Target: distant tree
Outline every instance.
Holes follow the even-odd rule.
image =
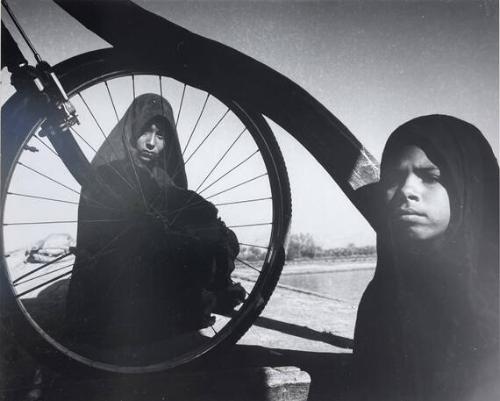
[[[317,246],[312,235],[308,233],[300,233],[298,234],[292,234],[290,237],[287,249],[287,260],[292,260],[298,258],[314,258],[317,253],[321,253],[322,251],[321,247]]]
[[[238,257],[243,260],[252,261],[262,260],[266,257],[266,252],[262,249],[254,247],[242,246],[241,247],[240,252]]]

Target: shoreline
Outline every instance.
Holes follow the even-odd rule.
[[[373,261],[351,262],[344,262],[328,264],[322,264],[313,263],[297,265],[290,265],[286,264],[283,268],[282,275],[318,274],[344,272],[363,270],[375,270],[376,260]]]
[[[310,260],[309,263],[302,261],[299,263],[285,264],[281,273],[281,276],[286,276],[310,274],[317,274],[338,273],[354,271],[375,270],[376,264],[376,259],[371,260],[353,261],[330,262]],[[248,274],[252,275],[257,275],[247,267],[242,264],[237,264],[235,272],[232,273],[247,276]]]

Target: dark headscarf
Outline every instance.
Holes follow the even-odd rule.
[[[383,212],[378,216],[377,239],[378,262],[374,278],[363,295],[359,308],[355,333],[355,366],[361,386],[376,399],[445,400],[467,400],[484,385],[493,381],[498,361],[498,293],[499,245],[498,228],[499,210],[498,197],[499,185],[498,166],[490,146],[477,128],[459,119],[443,115],[431,115],[414,119],[400,126],[390,137],[383,152],[381,168],[381,181],[376,190],[383,190],[384,178],[391,161],[400,154],[404,147],[413,145],[423,150],[426,155],[440,170],[440,181],[447,191],[450,201],[450,223],[438,248],[411,255],[400,249],[392,236],[387,217]],[[380,191],[377,200],[383,210]]]
[[[144,94],[139,96],[134,100],[118,123],[113,129],[93,159],[92,165],[96,167],[109,164],[114,161],[123,160],[132,160],[136,166],[145,167],[144,163],[138,158],[135,144],[137,140],[151,124],[153,120],[160,120],[164,128],[165,149],[160,155],[159,159],[149,167],[154,178],[161,186],[168,185],[171,181],[180,188],[187,189],[187,180],[173,112],[170,103],[161,96],[154,94]]]

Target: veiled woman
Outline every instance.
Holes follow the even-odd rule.
[[[431,115],[414,119],[402,125],[390,136],[382,156],[381,179],[378,188],[379,211],[377,233],[378,261],[374,278],[363,295],[359,308],[355,332],[354,363],[357,391],[363,400],[497,400],[495,383],[498,379],[498,271],[499,267],[498,204],[499,179],[497,163],[490,146],[477,128],[459,119],[443,115]]]
[[[208,326],[214,321],[211,313],[215,308],[230,309],[244,298],[242,286],[232,284],[230,277],[239,248],[236,237],[217,216],[217,209],[194,192],[187,190],[187,181],[178,137],[171,107],[167,100],[155,94],[145,94],[136,98],[101,147],[92,162],[96,172],[92,183],[82,188],[78,217],[77,253],[67,299],[67,320],[71,338],[94,344],[109,345],[141,343],[172,337]]]

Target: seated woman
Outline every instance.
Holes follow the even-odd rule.
[[[77,251],[68,293],[66,314],[70,338],[89,344],[109,346],[143,343],[170,338],[206,327],[213,323],[212,311],[229,311],[244,299],[244,289],[238,284],[233,284],[230,277],[239,248],[236,236],[218,217],[216,207],[188,188],[185,170],[171,106],[164,98],[153,94],[145,94],[136,98],[103,144],[92,162],[95,172],[92,183],[82,188],[78,214]]]
[[[414,119],[401,126],[390,136],[382,156],[381,177],[377,190],[380,202],[377,232],[378,261],[374,277],[363,295],[358,311],[354,342],[354,371],[357,379],[355,390],[362,400],[495,400],[495,383],[498,379],[498,350],[499,208],[498,200],[499,184],[498,166],[490,146],[477,128],[459,119],[442,115],[431,115]]]

